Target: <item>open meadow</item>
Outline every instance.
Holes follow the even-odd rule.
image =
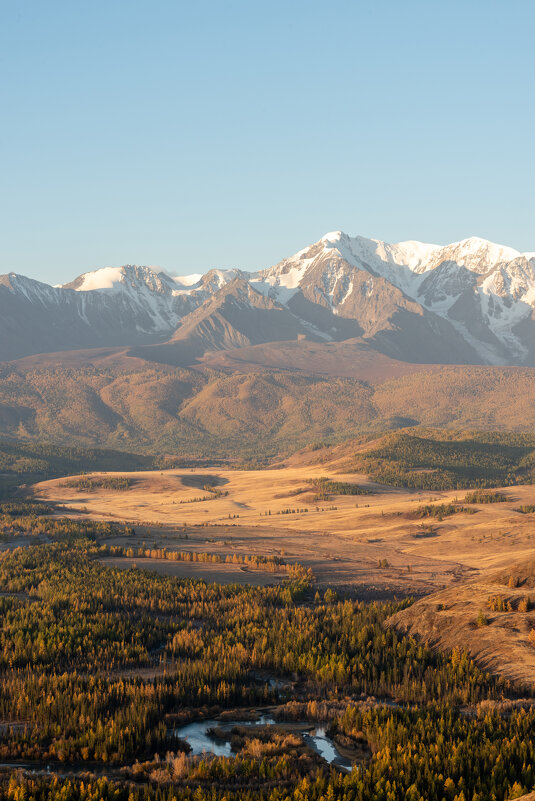
[[[318,465],[296,464],[269,470],[241,470],[219,469],[150,471],[118,474],[106,473],[42,482],[31,488],[33,498],[58,504],[63,508],[57,513],[131,524],[135,534],[110,539],[108,543],[215,554],[224,558],[257,556],[299,563],[312,570],[319,585],[347,586],[365,595],[419,595],[492,570],[503,564],[535,555],[534,516],[517,510],[535,503],[535,486],[519,485],[503,489],[504,499],[498,503],[467,503],[465,490],[430,491],[391,487],[370,482],[364,474],[340,473],[338,462]],[[218,564],[218,575],[234,581],[235,566]],[[106,485],[114,478],[126,478],[128,486],[119,490]],[[197,565],[196,574],[210,579],[214,567]],[[184,564],[175,561],[167,567],[177,575],[184,575]],[[142,564],[134,557],[121,559],[123,564]],[[327,477],[331,482],[329,492],[323,489]],[[154,559],[150,567],[159,569]]]

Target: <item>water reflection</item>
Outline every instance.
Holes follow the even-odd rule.
[[[351,762],[342,756],[336,748],[330,738],[326,735],[326,731],[324,727],[318,727],[310,734],[304,733],[304,739],[306,743],[311,745],[329,764],[334,763],[339,766],[351,770],[352,765]]]
[[[190,746],[192,755],[198,756],[208,752],[217,756],[229,757],[233,755],[231,743],[210,735],[210,730],[216,728],[230,733],[234,726],[253,727],[258,726],[283,725],[270,716],[262,715],[258,720],[254,721],[243,720],[223,721],[212,719],[193,722],[175,729],[174,735],[186,741]],[[329,764],[333,763],[340,767],[350,770],[352,766],[350,761],[342,756],[326,733],[325,726],[311,727],[310,722],[302,721],[292,721],[291,730],[303,736],[305,743],[323,757]]]

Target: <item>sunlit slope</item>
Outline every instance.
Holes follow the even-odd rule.
[[[408,633],[441,650],[459,649],[466,652],[485,670],[531,687],[535,684],[535,638],[531,632],[535,629],[535,558],[531,556],[520,563],[511,565],[458,586],[435,593],[419,601],[413,606],[394,615],[387,623],[400,631]],[[510,551],[517,558],[521,555],[515,548]]]
[[[71,355],[68,363],[45,361],[43,366],[27,361],[2,366],[0,373],[0,435],[20,439],[158,453],[238,459],[286,454],[313,442],[337,443],[349,437],[413,425],[428,425],[451,428],[521,431],[535,428],[535,371],[529,368],[485,367],[431,367],[391,379],[384,364],[375,376],[367,362],[361,379],[357,370],[352,378],[294,369],[281,370],[265,368],[228,371],[200,365],[197,369],[159,365],[128,357],[118,361],[82,359],[76,362]]]
[[[408,594],[427,592],[478,573],[484,574],[519,558],[534,559],[533,515],[525,510],[535,505],[535,485],[509,486],[500,491],[496,503],[484,503],[460,490],[428,491],[382,486],[369,481],[364,474],[338,472],[340,464],[336,459],[311,466],[303,463],[267,470],[191,469],[129,473],[129,487],[121,492],[105,486],[89,488],[83,483],[77,487],[71,480],[57,479],[35,485],[31,491],[35,498],[59,502],[73,514],[118,521],[125,520],[140,526],[155,526],[158,531],[176,528],[200,540],[199,550],[227,554],[237,548],[240,553],[280,556],[301,562],[312,569],[321,582],[380,587],[391,592]],[[317,482],[325,476],[333,481],[324,492]]]

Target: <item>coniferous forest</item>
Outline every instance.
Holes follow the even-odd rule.
[[[0,0],[2,194],[0,276],[0,801],[535,801],[535,177],[533,41],[535,2],[301,2],[145,0]]]
[[[0,517],[4,538],[11,537],[16,546],[3,552],[0,567],[2,629],[0,643],[0,796],[11,799],[157,799],[232,800],[339,799],[350,801],[443,801],[503,801],[531,790],[535,783],[535,712],[526,702],[526,691],[484,673],[460,650],[440,655],[385,625],[388,617],[412,601],[366,603],[331,590],[316,592],[311,572],[294,564],[280,584],[261,587],[168,577],[140,569],[119,570],[109,565],[110,550],[100,540],[115,529],[113,524],[52,518],[47,505],[21,501],[3,502]],[[231,743],[229,755],[195,754],[178,732],[183,724],[215,718],[227,722],[227,732],[214,730],[214,738]],[[350,764],[328,763],[294,727],[297,720],[302,727],[323,726],[326,736]],[[275,721],[267,726],[259,716],[268,712]],[[19,547],[16,540],[23,532],[31,536]]]

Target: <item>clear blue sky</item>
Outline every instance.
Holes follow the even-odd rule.
[[[409,1],[219,0],[0,0],[1,144],[0,273],[14,270],[54,284],[96,267],[129,263],[156,265],[176,273],[203,271],[213,266],[253,269],[267,266],[335,229],[393,241],[412,238],[445,244],[474,234],[525,250],[535,250],[535,83],[533,53],[535,5],[531,0]]]

